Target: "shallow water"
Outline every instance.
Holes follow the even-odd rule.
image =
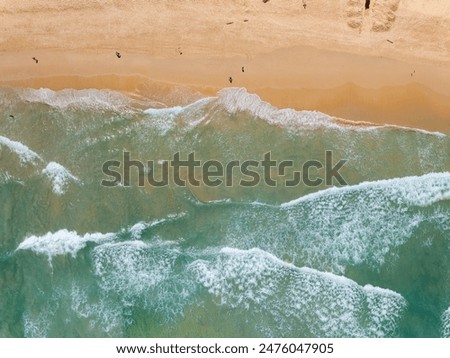
[[[137,102],[116,92],[91,90],[54,92],[49,90],[0,89],[0,337],[105,337],[109,336],[202,337],[431,337],[450,336],[450,274],[449,253],[450,223],[450,138],[443,134],[389,127],[345,127],[335,124],[329,116],[319,113],[276,109],[243,89],[225,89],[215,97],[202,99],[184,107],[156,108],[154,103]],[[333,151],[333,161],[347,160],[340,172],[348,184],[285,187],[283,175],[273,172],[276,188],[263,183],[247,188],[236,184],[242,176],[234,174],[235,185],[177,187],[172,181],[167,187],[138,186],[137,169],[132,172],[129,186],[104,187],[99,183],[108,178],[101,170],[105,160],[123,160],[124,150],[135,160],[163,162],[179,152],[183,160],[192,152],[201,161],[261,160],[268,151],[274,160],[293,160],[297,171],[306,160],[325,161],[325,151]],[[313,176],[325,176],[321,168]]]

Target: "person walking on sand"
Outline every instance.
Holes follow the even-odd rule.
[[[229,79],[230,85],[233,81],[233,80],[231,76],[230,75]]]
[[[34,60],[37,65],[39,61],[38,60],[36,57],[31,58]]]
[[[121,56],[120,52],[116,51],[115,53],[117,57],[117,58],[121,58]]]

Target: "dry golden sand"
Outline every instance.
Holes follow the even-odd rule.
[[[147,96],[158,88],[161,97],[171,91],[166,88],[187,88],[210,96],[226,86],[244,87],[276,106],[317,110],[346,119],[403,125],[450,133],[450,0],[371,0],[370,10],[364,10],[364,0],[306,0],[307,8],[303,9],[301,0],[271,0],[265,4],[260,0],[167,0],[163,1],[81,0],[0,0],[0,85],[60,88],[109,88]],[[116,49],[123,55],[119,60],[115,55]],[[37,65],[32,59],[33,55],[40,60]],[[233,83],[227,81],[232,75]]]

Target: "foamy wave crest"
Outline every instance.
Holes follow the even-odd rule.
[[[46,88],[42,88],[38,89],[21,89],[18,94],[21,100],[32,103],[42,103],[57,108],[64,109],[72,106],[77,107],[84,107],[98,109],[114,109],[118,110],[128,107],[132,100],[126,96],[118,92],[109,90],[85,89],[81,90],[67,89],[56,91]]]
[[[164,108],[150,108],[143,111],[152,118],[139,123],[139,127],[148,126],[158,129],[162,135],[166,135],[171,130],[177,128],[183,131],[191,130],[199,124],[206,118],[207,110],[206,105],[214,99],[210,97],[205,97],[197,101],[185,106],[179,106]]]
[[[47,255],[50,262],[53,256],[71,254],[74,258],[78,252],[85,247],[88,242],[101,243],[115,239],[116,235],[112,233],[103,234],[101,233],[88,233],[83,236],[81,236],[74,231],[68,231],[66,228],[53,233],[49,232],[42,236],[32,236],[28,237],[18,246],[17,250],[30,250],[36,253]]]
[[[137,240],[141,238],[142,233],[149,227],[154,223],[148,224],[150,223],[141,222],[139,222],[135,224],[129,229],[129,231],[133,240]]]
[[[128,229],[124,230],[125,232],[129,232],[130,236],[131,234],[131,239],[136,240],[137,240],[141,239],[142,233],[148,229],[154,227],[155,227],[161,224],[170,222],[186,216],[186,212],[180,212],[182,213],[172,214],[168,215],[166,218],[160,219],[155,220],[150,222],[144,222],[142,221],[135,224]]]
[[[64,194],[67,186],[71,181],[75,182],[79,182],[79,179],[71,174],[68,170],[61,165],[55,162],[50,162],[45,169],[42,170],[42,174],[46,175],[52,183],[53,188],[53,192],[58,195]]]
[[[371,191],[371,197],[376,197],[378,192],[384,197],[388,197],[400,204],[406,204],[414,206],[427,206],[440,201],[450,199],[450,173],[431,173],[419,177],[415,176],[368,182],[364,182],[353,186],[335,187],[302,197],[281,205],[281,207],[287,208],[305,202],[319,199],[330,196],[337,197],[342,197],[350,193]]]
[[[311,128],[323,127],[323,126],[339,128],[337,124],[333,123],[331,117],[319,112],[307,111],[298,111],[289,108],[285,109],[279,109],[266,102],[262,101],[256,94],[249,94],[245,88],[230,88],[219,91],[219,103],[229,112],[234,114],[243,111],[248,112],[261,119],[266,121],[271,124],[285,126],[301,126]]]
[[[233,308],[240,308],[251,312],[255,320],[254,324],[267,336],[295,336],[299,334],[326,337],[384,337],[394,335],[407,303],[401,295],[392,291],[370,286],[361,287],[355,282],[347,278],[317,271],[309,268],[299,268],[281,261],[272,255],[259,249],[253,249],[246,251],[224,248],[213,261],[197,260],[188,267],[195,273],[197,278],[208,291],[220,300],[220,304]],[[272,321],[272,326],[266,323]]]
[[[20,142],[14,141],[6,137],[0,136],[0,145],[5,146],[12,152],[16,153],[20,158],[21,164],[31,163],[35,162],[42,161],[42,158],[36,153]]]
[[[182,112],[182,110],[185,108],[181,106],[174,106],[176,107],[160,108],[151,108],[144,110],[144,114],[145,113],[152,115],[165,117],[168,116],[175,116]]]
[[[180,113],[183,111],[184,107],[176,106],[176,107],[156,109],[148,109],[143,112],[152,117],[151,121],[147,121],[138,125],[141,127],[144,125],[150,126],[159,130],[160,134],[164,136],[165,135],[176,126],[176,121]]]
[[[60,230],[53,233],[49,232],[42,236],[33,235],[26,238],[19,245],[16,250],[30,250],[36,253],[42,254],[46,254],[50,261],[54,256],[61,255],[71,254],[73,257],[90,242],[98,244],[104,244],[115,240],[125,234],[134,241],[126,241],[122,243],[117,243],[118,247],[122,245],[130,245],[138,247],[147,245],[143,242],[137,240],[141,238],[143,231],[161,224],[175,220],[184,217],[187,213],[181,212],[182,213],[168,215],[164,218],[148,222],[139,222],[128,228],[123,229],[115,233],[87,233],[81,237],[77,232],[64,229]],[[114,244],[110,244],[113,245],[104,247],[115,248]],[[170,244],[173,242],[166,242]]]
[[[441,334],[443,338],[450,338],[450,308],[449,308],[442,314],[441,321],[442,321]]]

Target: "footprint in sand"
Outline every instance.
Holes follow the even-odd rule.
[[[345,13],[348,26],[352,28],[357,29],[361,32],[366,31],[382,32],[389,31],[395,21],[395,13],[399,7],[400,0],[346,0]]]

